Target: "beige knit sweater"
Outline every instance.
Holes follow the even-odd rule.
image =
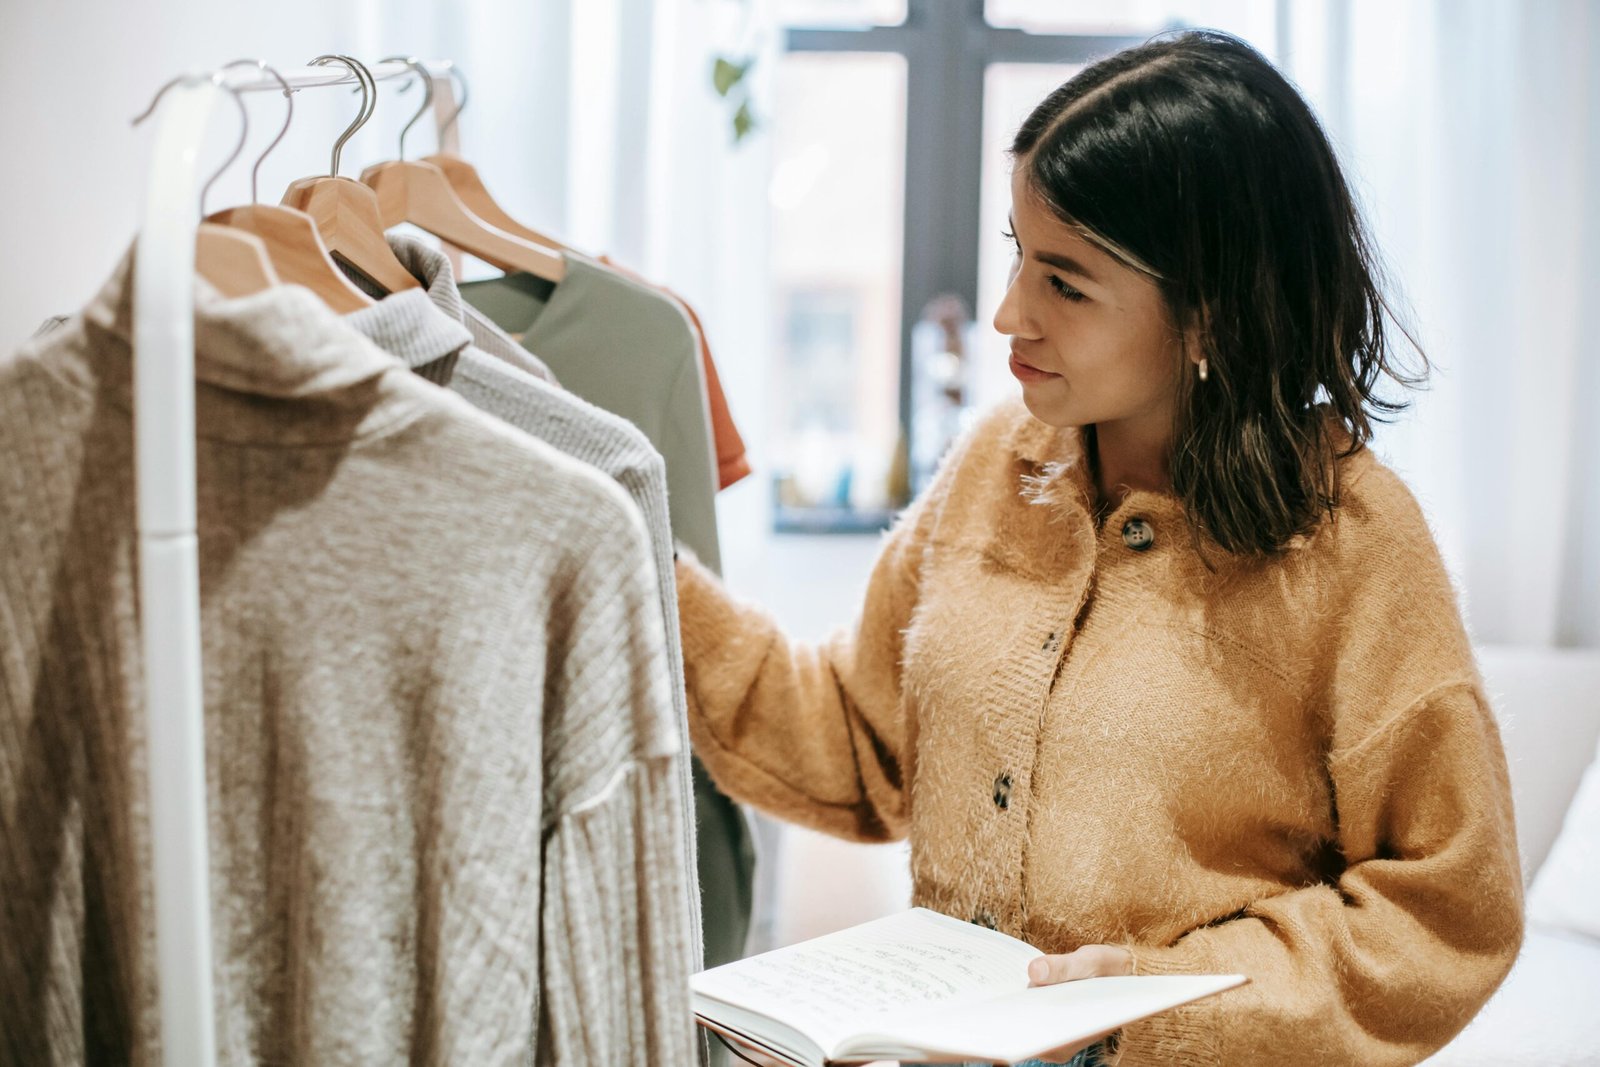
[[[1338,517],[1264,563],[1224,557],[1213,575],[1200,562],[1175,496],[1135,491],[1096,527],[1079,433],[1044,426],[1013,401],[990,413],[948,456],[937,479],[887,536],[857,622],[815,648],[787,641],[765,614],[736,602],[697,564],[678,565],[693,745],[726,792],[790,820],[857,840],[911,837],[915,903],[997,928],[1058,954],[1092,942],[1127,946],[1139,974],[1242,972],[1252,984],[1125,1029],[1120,1065],[1412,1065],[1443,1045],[1468,1022],[1509,970],[1522,939],[1522,891],[1505,758],[1450,585],[1423,517],[1402,483],[1365,451],[1346,461]]]
[[[639,513],[613,481],[419,379],[296,286],[233,300],[202,295],[196,311],[198,471],[207,782],[219,1056],[223,1064],[351,1064],[694,1063],[686,984],[690,964],[680,759],[654,568]],[[86,312],[0,362],[0,1057],[0,1064],[159,1064],[135,566],[129,337],[131,289],[126,263]]]

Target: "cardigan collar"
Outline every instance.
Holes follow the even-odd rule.
[[[1041,506],[1063,506],[1092,517],[1095,495],[1084,432],[1081,427],[1056,427],[1038,420],[1017,400],[1017,411],[1005,436],[1007,447],[1024,468],[1020,470],[1020,495],[1030,503]],[[1162,491],[1132,490],[1107,517],[1107,524],[1125,512],[1152,520],[1158,517],[1165,521],[1184,517],[1182,503],[1174,493]]]
[[[1005,435],[1006,444],[1017,457],[1036,466],[1054,460],[1082,459],[1083,453],[1082,433],[1078,427],[1055,427],[1034,417],[1019,399],[1012,402],[1017,410]]]
[[[1013,401],[1016,410],[1004,437],[1005,445],[1019,463],[1019,496],[1025,503],[1059,513],[1064,511],[1093,525],[1093,503],[1096,493],[1092,484],[1084,432],[1080,427],[1055,427],[1034,417],[1019,398]],[[1120,537],[1124,523],[1139,518],[1170,531],[1182,531],[1180,540],[1194,553],[1188,516],[1180,497],[1169,491],[1133,490],[1102,519],[1099,537]],[[1364,449],[1341,472],[1347,483],[1367,467]],[[1207,537],[1205,550],[1214,565],[1232,556]],[[1350,436],[1333,420],[1329,429],[1335,448],[1347,447]],[[1304,550],[1311,538],[1303,533],[1290,539],[1283,548],[1288,551]]]
[[[378,302],[345,316],[348,323],[384,350],[400,359],[423,379],[442,386],[449,384],[461,353],[472,343],[472,335],[463,322],[463,307],[447,257],[410,237],[389,233],[386,238],[398,262],[421,283],[419,287],[389,294],[353,269],[339,263],[349,280]]]

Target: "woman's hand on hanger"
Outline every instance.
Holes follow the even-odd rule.
[[[1133,956],[1125,949],[1114,945],[1093,944],[1083,946],[1070,953],[1042,956],[1031,961],[1028,969],[1030,988],[1093,977],[1130,975],[1133,971]],[[1109,1032],[1079,1043],[1054,1049],[1038,1057],[1046,1063],[1067,1063],[1083,1049],[1108,1036]]]

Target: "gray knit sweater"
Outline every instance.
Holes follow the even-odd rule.
[[[655,572],[638,512],[610,480],[426,383],[294,286],[224,302],[204,289],[196,317],[199,492],[206,744],[219,1040],[223,1063],[522,1063],[540,1057],[566,1063],[689,1063],[693,1045],[685,997],[674,1000],[688,957],[643,937],[662,908],[686,894],[681,838],[651,822],[681,823],[681,747],[674,723]],[[128,261],[84,313],[0,363],[0,647],[0,1063],[156,1062],[159,1056],[150,904],[131,472],[130,283]],[[584,961],[561,1003],[542,948]]]
[[[350,279],[380,300],[375,306],[347,316],[345,321],[425,378],[445,386],[478,408],[610,476],[625,490],[644,518],[656,567],[675,720],[684,752],[690,752],[665,463],[647,437],[632,423],[519,369],[531,356],[461,298],[448,257],[411,237],[389,234],[388,241],[397,258],[423,287],[385,296],[353,271]],[[687,758],[682,764],[683,825],[677,831],[684,837],[688,885],[697,886],[694,798]],[[700,896],[692,891],[682,917],[695,971],[703,964]],[[472,343],[464,345],[458,323],[466,328]]]

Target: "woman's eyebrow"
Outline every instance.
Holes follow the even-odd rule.
[[[1043,251],[1035,251],[1031,258],[1068,273],[1077,275],[1093,283],[1101,284],[1100,279],[1092,272],[1078,261],[1067,255]],[[1008,214],[1008,224],[1011,232],[1015,232],[1014,216]]]
[[[1097,284],[1099,280],[1094,274],[1077,261],[1067,256],[1043,251],[1034,253],[1033,258],[1039,261],[1057,268],[1067,273],[1075,274]]]

